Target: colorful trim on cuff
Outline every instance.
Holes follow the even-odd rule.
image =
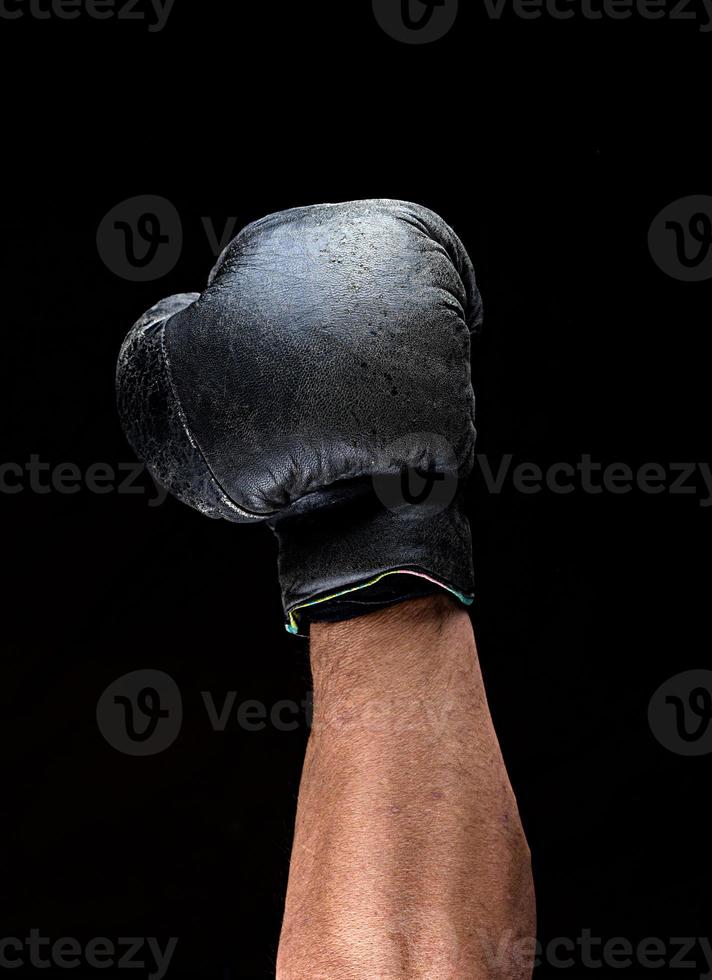
[[[382,573],[369,581],[314,600],[303,603],[292,608],[287,614],[288,619],[285,628],[291,635],[298,635],[297,615],[302,609],[329,601],[359,590],[373,586],[388,576],[398,574],[409,574],[426,580],[451,593],[461,602],[468,607],[474,600],[474,596],[467,596],[459,591],[424,573],[405,569],[397,569]]]

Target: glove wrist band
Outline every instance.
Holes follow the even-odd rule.
[[[287,632],[304,633],[309,620],[346,620],[407,599],[445,590],[467,606],[474,600],[470,529],[458,496],[447,508],[435,512],[426,505],[412,505],[392,512],[373,494],[367,494],[342,506],[315,510],[282,518],[271,525],[279,541],[279,570]]]

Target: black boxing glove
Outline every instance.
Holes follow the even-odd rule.
[[[342,619],[441,588],[468,604],[473,598],[470,529],[462,508],[462,483],[471,470],[475,451],[474,400],[470,377],[470,332],[481,323],[481,302],[471,262],[459,239],[440,217],[420,206],[398,201],[374,200],[296,208],[264,218],[246,227],[223,251],[202,294],[181,294],[158,303],[132,328],[120,352],[117,374],[118,409],[129,441],[155,478],[183,501],[214,518],[268,522],[279,540],[279,571],[288,631],[297,633],[299,620]]]

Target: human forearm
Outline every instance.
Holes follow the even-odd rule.
[[[355,621],[312,625],[311,659],[314,678],[314,724],[303,775],[278,975],[283,980],[313,978],[483,978],[497,975],[490,958],[507,929],[513,938],[533,934],[533,903],[528,851],[488,710],[468,616],[443,596],[435,596],[406,603]],[[528,968],[500,973],[504,977],[526,977]],[[505,954],[501,967],[512,966]]]

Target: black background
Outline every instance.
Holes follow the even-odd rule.
[[[214,259],[201,219],[244,222],[299,204],[377,196],[413,199],[438,211],[454,226],[473,257],[486,307],[485,330],[472,351],[481,453],[547,465],[555,461],[696,462],[708,460],[710,284],[677,282],[655,267],[647,248],[647,227],[662,207],[683,195],[710,192],[706,66],[712,41],[691,22],[487,20],[478,4],[463,4],[455,28],[436,44],[405,46],[382,33],[367,3],[222,5],[178,0],[164,32],[150,35],[142,23],[0,21],[4,67],[3,386],[7,461],[117,465],[131,460],[114,409],[113,376],[117,350],[131,323],[162,295],[201,288]],[[51,937],[179,936],[170,975],[259,979],[272,976],[306,728],[245,732],[232,717],[224,734],[211,729],[200,691],[264,702],[303,701],[310,686],[306,645],[283,632],[272,538],[265,529],[208,521],[173,500],[152,509],[150,481],[144,494],[3,494],[3,602],[0,935],[26,937],[32,927]],[[469,497],[478,585],[473,617],[491,708],[533,852],[542,940],[590,931],[606,939],[709,935],[708,757],[684,758],[659,745],[646,722],[649,697],[669,676],[709,664],[707,621],[710,514],[698,495],[490,493],[476,476]],[[124,756],[106,743],[96,725],[96,700],[115,678],[142,667],[165,670],[181,688],[186,719],[174,746],[149,759]],[[181,214],[185,244],[175,269],[159,281],[132,284],[107,270],[96,247],[96,226],[114,204],[138,194],[165,195]],[[588,976],[582,965],[565,971],[542,965],[536,976]],[[595,975],[647,976],[636,966]]]

